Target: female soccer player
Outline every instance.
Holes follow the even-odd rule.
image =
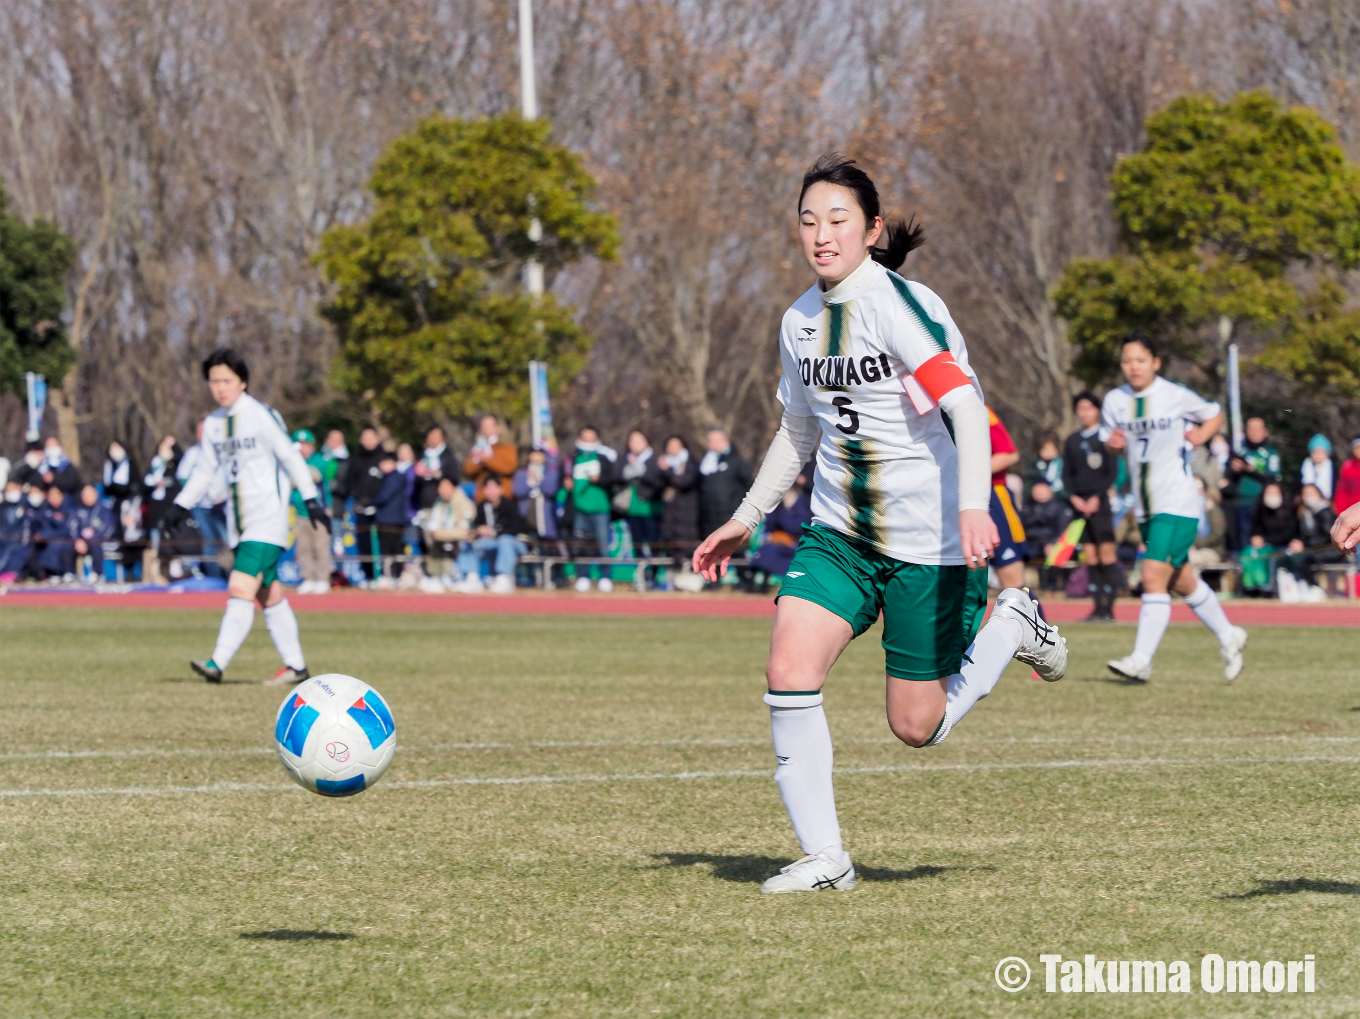
[[[989,517],[990,465],[989,418],[961,336],[938,296],[892,272],[919,241],[919,232],[897,222],[885,229],[875,184],[851,161],[834,153],[821,157],[805,174],[798,204],[802,249],[818,280],[785,314],[780,333],[783,419],[753,486],[732,518],[707,537],[692,557],[695,571],[712,581],[725,572],[731,555],[786,492],[815,448],[817,457],[812,526],[805,531],[780,591],[766,676],[779,789],[805,856],[764,883],[765,893],[852,888],[856,873],[843,847],[833,794],[832,747],[820,693],[828,672],[849,642],[884,615],[888,723],[896,736],[913,748],[938,744],[980,698],[988,694],[1012,656],[1029,663],[1048,681],[1061,679],[1066,667],[1066,642],[1039,617],[1026,591],[1004,590],[989,623],[968,647],[978,605],[968,603],[969,569],[983,570],[999,536]]]
[[[277,577],[277,565],[288,544],[290,481],[297,486],[311,520],[329,534],[330,522],[310,472],[276,411],[247,394],[250,370],[238,353],[222,348],[203,361],[203,373],[219,409],[205,419],[201,445],[202,455],[161,524],[168,534],[210,490],[220,470],[229,484],[228,514],[229,542],[236,552],[228,584],[229,598],[212,657],[205,662],[191,662],[191,668],[209,682],[220,683],[225,669],[252,629],[255,599],[261,604],[267,629],[284,663],[269,685],[298,684],[309,677],[299,639],[297,622]]]
[[[1226,680],[1233,681],[1241,672],[1247,632],[1229,622],[1215,594],[1188,564],[1188,554],[1196,537],[1202,500],[1190,470],[1190,452],[1217,433],[1223,419],[1219,405],[1157,375],[1161,364],[1154,341],[1134,334],[1123,341],[1120,365],[1128,383],[1109,392],[1103,401],[1101,437],[1111,451],[1124,451],[1146,552],[1141,567],[1144,590],[1134,650],[1129,656],[1107,663],[1113,673],[1143,683],[1151,678],[1151,662],[1171,617],[1170,590],[1180,595],[1220,642]]]

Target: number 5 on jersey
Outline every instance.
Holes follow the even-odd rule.
[[[860,430],[860,420],[859,413],[852,408],[852,399],[843,396],[834,398],[831,402],[837,408],[838,416],[849,419],[849,424],[837,423],[835,427],[847,435],[854,435]]]

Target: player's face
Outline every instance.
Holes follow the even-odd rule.
[[[869,225],[853,193],[838,185],[820,182],[809,188],[803,198],[800,214],[799,234],[804,255],[818,277],[830,286],[849,276],[868,256],[868,249],[876,243],[882,231],[882,218],[877,216]]]
[[[1140,391],[1152,384],[1161,366],[1160,358],[1155,357],[1139,342],[1124,344],[1121,354],[1121,368],[1126,379],[1135,391]]]
[[[246,390],[247,384],[228,367],[224,365],[216,365],[209,369],[208,382],[211,394],[220,407],[231,407]]]

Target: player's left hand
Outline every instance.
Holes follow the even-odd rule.
[[[1331,537],[1337,548],[1344,553],[1354,551],[1360,539],[1360,502],[1351,506],[1338,516],[1331,530]]]
[[[959,531],[965,564],[971,569],[986,569],[992,553],[1000,541],[998,529],[987,510],[962,510],[959,514]]]
[[[323,528],[328,533],[331,529],[331,517],[321,504],[318,499],[314,498],[305,501],[305,506],[309,518],[313,525]]]

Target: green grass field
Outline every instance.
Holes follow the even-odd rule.
[[[347,671],[373,682],[393,706],[401,748],[383,784],[355,799],[328,801],[291,787],[268,747],[281,692],[245,682],[277,667],[261,623],[220,689],[189,680],[185,661],[210,649],[218,618],[213,613],[0,609],[0,690],[5,708],[0,787],[0,1016],[158,1017],[695,1016],[747,1017],[1355,1015],[1360,1012],[1360,681],[1360,633],[1317,629],[1256,629],[1242,679],[1226,687],[1211,637],[1197,627],[1172,627],[1148,688],[1108,681],[1102,662],[1131,643],[1132,628],[1071,625],[1072,667],[1064,683],[1044,685],[1016,666],[941,748],[914,752],[892,741],[882,715],[881,655],[873,632],[853,645],[827,687],[843,828],[863,880],[855,892],[761,897],[758,882],[799,854],[774,786],[761,677],[769,625],[760,621],[314,615],[301,619],[312,671]],[[1044,994],[1038,955],[1191,961],[1195,991],[1179,995]],[[1199,958],[1206,953],[1256,960],[1316,958],[1317,993],[1216,995],[1199,990]],[[1037,970],[1029,988],[1012,996],[994,984],[995,963],[1015,954]]]

